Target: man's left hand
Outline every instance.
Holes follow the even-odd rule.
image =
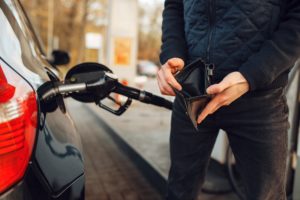
[[[212,114],[217,111],[217,110],[223,106],[227,106],[229,105],[240,97],[244,94],[249,91],[249,85],[247,81],[244,77],[240,72],[233,72],[229,74],[220,82],[220,83],[212,85],[211,86],[207,88],[207,93],[213,96],[212,100],[210,101],[199,116],[197,121],[199,125],[209,114]]]

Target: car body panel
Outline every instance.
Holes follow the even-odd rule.
[[[83,161],[81,154],[80,149],[76,147],[77,140],[76,134],[72,134],[66,125],[69,121],[68,117],[64,114],[58,109],[55,112],[47,114],[46,125],[41,134],[39,134],[36,148],[34,157],[36,160],[39,167],[43,174],[46,178],[49,186],[53,195],[57,195],[63,191],[68,185],[84,174],[84,170]],[[75,136],[74,138],[68,137],[72,135]]]
[[[53,113],[43,113],[39,110],[39,127],[36,136],[36,141],[33,153],[26,173],[20,182],[5,193],[0,195],[0,200],[29,199],[84,199],[84,171],[81,141],[71,118],[67,112],[63,112],[57,108]],[[28,82],[35,91],[44,83],[50,80],[47,74],[49,70],[54,74],[59,74],[48,62],[39,44],[23,9],[18,0],[4,0],[0,2],[0,22],[1,26],[0,37],[0,58],[4,65],[11,68]]]
[[[23,181],[20,182],[16,185],[10,190],[0,197],[1,200],[83,200],[84,198],[84,184],[85,180],[83,175],[79,177],[73,182],[71,187],[67,187],[61,194],[57,196],[53,195],[46,190],[45,187],[36,184],[40,181],[39,180],[35,175],[34,168],[31,164],[28,170],[28,171],[28,172],[25,176]]]

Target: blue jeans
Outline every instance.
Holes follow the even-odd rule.
[[[282,88],[268,90],[248,92],[230,105],[219,109],[216,113],[208,116],[199,126],[199,130],[196,131],[185,112],[184,108],[179,98],[175,99],[172,117],[170,142],[171,164],[168,181],[167,200],[195,200],[199,190],[204,181],[204,177],[213,147],[220,129],[222,129],[226,132],[240,172],[242,181],[245,186],[247,200],[285,200],[286,196],[285,185],[286,173],[287,149],[288,109],[285,96]]]

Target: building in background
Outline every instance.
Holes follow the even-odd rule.
[[[47,1],[41,0],[21,0],[38,33],[45,47],[47,54],[50,55],[53,49],[60,49],[69,52],[71,56],[71,61],[64,71],[78,63],[83,62],[98,62],[103,63],[111,67],[122,78],[132,80],[136,73],[137,59],[141,60],[149,60],[158,64],[159,60],[158,58],[161,41],[161,14],[163,6],[163,0],[157,0],[150,1],[142,0],[51,0]]]

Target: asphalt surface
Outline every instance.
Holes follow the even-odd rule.
[[[84,105],[71,100],[67,100],[68,109],[81,136],[83,145],[85,163],[86,179],[86,200],[163,200],[163,196],[148,182],[144,176],[135,165],[119,147],[110,136],[103,127],[101,120],[95,115]],[[237,198],[232,194],[218,195],[200,194],[198,200],[234,200]]]
[[[124,153],[120,151],[118,147],[105,131],[95,116],[90,114],[90,112],[82,105],[73,101],[68,101],[68,109],[81,136],[83,145],[86,177],[86,200],[160,200],[164,198],[152,187],[135,166]]]

